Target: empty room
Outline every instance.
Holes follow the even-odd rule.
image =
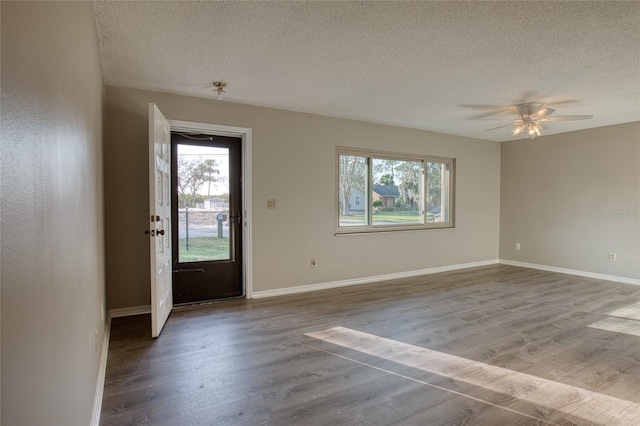
[[[1,425],[636,425],[640,420],[640,2],[628,1],[427,1],[423,2],[361,1],[1,1],[1,31]]]

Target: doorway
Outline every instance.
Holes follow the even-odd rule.
[[[172,229],[173,303],[189,303],[243,296],[243,214],[242,179],[242,139],[237,137],[175,131],[171,133],[172,167]]]

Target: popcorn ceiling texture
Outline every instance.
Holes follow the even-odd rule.
[[[129,2],[93,1],[106,84],[213,98],[212,82],[218,80],[228,82],[225,101],[237,102],[408,127],[499,141],[512,139],[509,128],[484,132],[502,123],[476,119],[480,116],[512,117],[503,109],[488,106],[509,106],[525,101],[555,102],[556,115],[593,114],[594,120],[550,123],[545,135],[640,120],[640,2],[158,2]]]

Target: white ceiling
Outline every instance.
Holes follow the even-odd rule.
[[[513,139],[508,128],[485,132],[505,122],[478,120],[482,117],[504,117],[504,107],[528,100],[549,103],[557,110],[555,115],[593,114],[593,120],[550,123],[545,135],[640,120],[640,2],[550,2],[528,1],[500,2],[217,2],[143,1],[121,2],[97,0],[94,4],[105,82],[109,85],[148,89],[215,99],[211,82],[219,80],[228,84],[225,102],[237,102],[394,125],[498,141]]]

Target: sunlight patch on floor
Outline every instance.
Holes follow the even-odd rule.
[[[608,312],[607,311],[606,315],[622,318],[632,319],[640,321],[640,301]]]
[[[637,336],[640,336],[640,321],[627,319],[623,318],[608,318],[595,322],[587,327],[592,328],[603,330],[621,333]]]
[[[539,406],[543,406],[597,424],[636,425],[640,408],[640,404],[550,380],[472,360],[408,344],[366,333],[342,327],[335,327],[330,329],[306,334],[306,336],[404,365],[504,394]]]
[[[637,336],[640,336],[640,302],[637,302],[603,313],[609,317],[591,324],[587,327],[591,328]]]

